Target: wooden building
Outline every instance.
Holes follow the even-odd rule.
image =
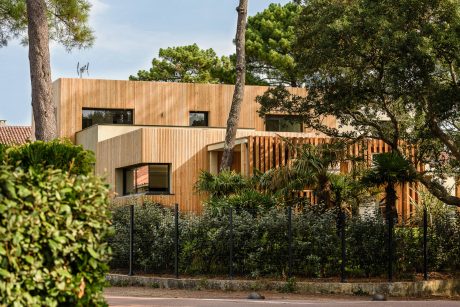
[[[117,198],[123,201],[135,197],[157,201],[165,205],[179,204],[182,211],[201,211],[202,197],[194,192],[193,187],[201,170],[217,171],[223,148],[227,118],[232,99],[234,85],[149,82],[79,79],[59,79],[53,83],[54,98],[56,107],[59,136],[67,138],[96,153],[96,174],[105,175]],[[242,107],[233,168],[248,176],[256,169],[263,171],[284,164],[287,158],[283,143],[279,136],[288,137],[297,142],[317,143],[326,141],[327,137],[297,124],[291,123],[286,116],[275,114],[262,119],[259,115],[256,98],[268,89],[263,86],[246,86]],[[407,185],[399,189],[398,211],[407,216],[412,210],[410,198],[417,198],[414,187]],[[368,147],[373,153],[389,150],[380,142]],[[290,88],[291,93],[304,96],[306,89]],[[336,124],[335,118],[324,118],[325,122],[333,128]]]

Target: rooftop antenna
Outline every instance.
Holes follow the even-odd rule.
[[[87,64],[80,67],[80,63],[78,61],[77,68],[77,74],[80,78],[84,78],[83,77],[85,70],[86,72],[89,77],[89,61]]]

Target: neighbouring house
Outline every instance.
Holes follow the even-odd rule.
[[[105,176],[117,198],[122,200],[137,195],[168,206],[178,203],[181,209],[187,211],[201,211],[203,197],[194,193],[193,186],[202,170],[217,172],[223,150],[226,122],[232,99],[234,85],[125,81],[82,79],[58,79],[53,84],[54,99],[56,106],[58,130],[59,135],[95,152],[96,158],[95,173]],[[251,175],[255,169],[263,171],[286,163],[290,154],[287,147],[279,136],[287,137],[295,143],[310,143],[315,144],[328,141],[327,137],[309,129],[300,124],[291,123],[287,115],[275,114],[262,118],[258,115],[256,98],[268,89],[263,86],[246,86],[232,168],[246,175]],[[417,199],[415,184],[406,184],[398,188],[398,211],[404,216],[409,216],[413,209],[412,199]],[[378,141],[369,141],[364,148],[358,144],[349,150],[353,153],[366,155],[369,162],[372,158],[372,154],[388,151],[388,146]],[[324,118],[325,122],[333,128],[336,124],[335,118]],[[289,88],[291,92],[300,95],[305,94],[305,89]],[[341,171],[347,171],[351,165],[340,165]],[[311,191],[305,191],[306,196],[315,201]]]
[[[31,126],[11,126],[7,125],[6,120],[0,120],[0,144],[10,145],[14,145],[23,144],[31,140]]]

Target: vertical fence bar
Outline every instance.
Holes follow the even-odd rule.
[[[424,276],[424,280],[428,280],[428,267],[427,262],[428,258],[427,249],[427,233],[428,229],[427,214],[427,209],[428,208],[424,207],[423,216],[423,260]]]
[[[231,206],[229,209],[229,278],[232,279],[233,279],[233,209]]]
[[[346,240],[345,233],[346,219],[344,210],[340,207],[340,214],[339,212],[340,222],[340,227],[341,251],[341,282],[346,282],[346,274],[345,270],[346,266]]]
[[[133,271],[134,251],[134,205],[130,205],[130,218],[129,237],[129,241],[130,239],[129,246],[129,270],[128,275],[131,276],[134,274]]]
[[[288,217],[288,263],[288,278],[291,278],[292,276],[292,257],[293,259],[292,252],[292,207],[290,206],[289,205],[287,209]]]
[[[175,204],[175,276],[177,280],[179,277],[179,208],[178,204]]]

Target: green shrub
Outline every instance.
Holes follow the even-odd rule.
[[[9,146],[8,146],[4,144],[0,144],[0,162],[3,162],[5,158],[6,150],[7,150]]]
[[[76,146],[67,140],[56,140],[48,142],[38,141],[27,143],[23,145],[13,146],[7,149],[4,156],[7,164],[20,167],[26,170],[32,167],[36,169],[43,169],[49,167],[69,172],[71,174],[79,174],[86,175],[92,172],[95,161],[94,155],[92,152],[85,150],[80,146]],[[1,148],[0,153],[1,156]]]
[[[381,275],[386,272],[387,264],[386,251],[387,253],[386,228],[385,223],[383,218],[379,216],[375,217],[371,216],[364,216],[362,217],[355,217],[347,221],[347,228],[346,232],[348,252],[347,250],[348,263],[347,261],[349,271],[355,275],[368,277]]]
[[[174,267],[174,216],[171,210],[160,206],[156,204],[140,205],[135,207],[134,224],[135,222],[134,243],[134,252],[136,256],[134,264],[135,268],[148,272],[153,271],[159,273],[172,271]],[[129,252],[129,233],[130,213],[129,206],[118,206],[113,209],[113,227],[117,236],[110,239],[113,255],[112,266],[123,268],[127,265]]]
[[[102,293],[111,249],[105,241],[110,231],[110,213],[107,208],[108,198],[108,189],[102,181],[91,174],[75,176],[61,170],[29,168],[45,158],[45,153],[49,154],[45,164],[64,165],[64,158],[60,159],[58,152],[52,153],[54,149],[58,149],[61,145],[46,145],[41,143],[36,145],[32,143],[8,151],[10,161],[18,161],[25,169],[0,165],[0,305],[17,306],[56,306],[60,305],[75,306],[105,305]],[[83,159],[78,162],[78,158],[74,160],[74,165],[83,165],[87,155],[80,152]],[[64,157],[68,157],[69,153],[62,146]],[[82,167],[81,172],[86,173],[88,168]],[[72,171],[78,168],[63,168]],[[53,159],[61,162],[54,164]],[[43,152],[38,148],[47,148]]]
[[[254,278],[265,277],[286,278],[288,268],[288,225],[286,208],[275,207],[262,210],[233,209],[233,272],[238,275]],[[216,209],[209,207],[199,214],[184,213],[180,217],[180,273],[188,275],[227,275],[229,271],[229,208]],[[307,206],[304,210],[292,212],[292,249],[293,255],[292,272],[298,276],[313,277],[331,277],[340,275],[341,247],[336,225],[336,213],[332,210],[321,212]],[[172,273],[174,269],[174,214],[172,210],[163,208],[155,203],[135,207],[135,262],[136,270],[152,273]],[[356,216],[347,220],[346,236],[347,250],[347,274],[351,277],[366,277],[385,276],[387,271],[387,229],[383,217],[377,216]],[[429,229],[429,270],[452,271],[458,270],[460,266],[459,252],[460,230],[459,220],[455,220],[448,216],[437,215]],[[396,278],[407,278],[422,270],[422,229],[416,225],[409,227],[396,227],[394,237],[395,253],[394,272]],[[112,243],[114,252],[113,269],[127,266],[129,246],[129,207],[116,207],[114,211],[114,225],[117,231]]]

